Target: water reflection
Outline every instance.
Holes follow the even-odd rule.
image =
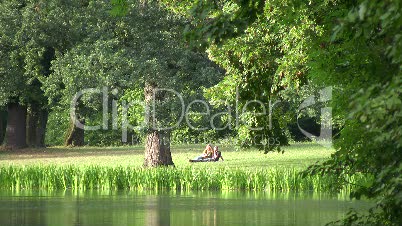
[[[171,210],[170,202],[171,198],[168,196],[160,195],[162,196],[153,195],[149,195],[151,196],[146,197],[145,208],[145,225],[154,226],[170,226],[171,219],[170,218],[170,208]]]
[[[322,225],[332,220],[338,219],[346,213],[350,207],[360,208],[367,208],[369,203],[362,201],[357,202],[348,200],[346,196],[332,196],[315,193],[285,193],[247,192],[117,192],[96,192],[74,193],[70,191],[62,192],[25,191],[20,193],[10,192],[0,193],[0,225],[10,226],[25,225],[35,226],[58,225],[62,226],[101,225],[142,225],[146,226],[199,225],[213,226],[220,225]]]

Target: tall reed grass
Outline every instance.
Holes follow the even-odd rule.
[[[86,190],[159,190],[165,189],[168,190],[247,190],[270,191],[292,191],[297,192],[306,191],[335,192],[333,185],[337,182],[337,178],[330,176],[310,176],[302,178],[298,170],[290,168],[275,168],[254,170],[219,168],[212,169],[202,168],[173,168],[169,167],[153,168],[127,167],[86,166],[82,167],[72,165],[68,166],[56,166],[48,165],[44,166],[40,165],[36,166],[10,166],[0,166],[0,189],[14,190],[31,189],[63,190],[68,189],[79,191]],[[351,183],[357,184],[367,179],[363,176],[355,176],[348,179]],[[354,188],[350,185],[342,188],[342,191],[349,192]]]

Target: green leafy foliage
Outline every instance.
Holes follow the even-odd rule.
[[[1,48],[0,55],[0,75],[1,79],[0,88],[0,105],[4,105],[10,102],[19,102],[23,104],[27,104],[33,101],[41,103],[46,102],[41,88],[41,84],[51,72],[49,70],[50,62],[54,57],[54,51],[63,51],[71,46],[77,36],[71,25],[75,23],[74,16],[81,6],[80,1],[73,1],[69,3],[62,1],[25,1],[14,0],[10,1],[3,1],[0,5],[1,16],[0,17],[0,25],[2,28],[0,32],[0,44]]]
[[[263,13],[265,1],[263,0],[224,1],[199,0],[194,3],[189,11],[189,12],[193,18],[192,22],[193,22],[192,26],[188,26],[185,35],[192,45],[196,47],[205,47],[210,43],[218,43],[232,37],[242,34],[250,24],[257,20],[258,16]]]
[[[198,1],[189,15],[195,16],[193,31],[188,32],[188,40],[193,41],[196,46],[207,47],[210,58],[216,62],[226,70],[226,76],[222,82],[208,91],[207,95],[212,101],[227,100],[233,102],[236,96],[235,89],[239,88],[240,106],[244,106],[246,101],[254,99],[275,100],[297,95],[301,85],[312,82],[316,87],[331,86],[335,92],[332,100],[334,126],[340,131],[340,136],[335,142],[337,151],[328,162],[319,167],[312,167],[309,172],[339,175],[338,186],[347,185],[349,175],[368,174],[373,177],[373,182],[369,183],[352,193],[352,197],[367,196],[371,198],[379,198],[378,209],[372,209],[369,216],[360,217],[353,213],[342,223],[347,224],[376,224],[399,225],[401,218],[400,213],[401,205],[400,197],[401,127],[400,117],[401,89],[401,5],[400,1],[321,1],[317,2],[287,1],[266,1],[258,5],[260,10],[239,17],[245,25],[244,29],[235,21],[240,11],[249,9],[253,4],[246,6],[238,1]],[[249,139],[255,135],[243,127],[239,127],[238,132],[239,136]],[[268,121],[247,115],[246,122],[266,125]],[[271,128],[270,132],[281,133]],[[258,108],[253,111],[258,112]]]
[[[123,107],[129,105],[128,114],[128,122],[135,127],[134,133],[137,138],[145,133],[148,125],[144,124],[145,108],[141,105],[145,103],[143,94],[145,83],[153,84],[162,89],[172,89],[182,95],[186,100],[200,95],[204,86],[210,86],[218,81],[222,75],[217,66],[210,62],[203,53],[194,52],[185,47],[181,39],[181,30],[184,26],[184,22],[181,17],[173,15],[157,4],[151,1],[138,2],[134,1],[121,1],[115,4],[124,3],[125,12],[116,17],[110,15],[109,11],[112,6],[105,2],[94,1],[89,4],[85,12],[85,16],[81,22],[81,26],[86,28],[82,35],[81,41],[68,51],[59,54],[56,60],[51,63],[53,72],[46,81],[44,89],[53,106],[60,106],[65,109],[69,108],[75,94],[80,91],[90,88],[96,89],[96,94],[86,94],[81,97],[76,111],[88,125],[101,125],[103,107],[101,90],[107,89],[106,93],[102,94],[109,96],[108,107],[112,109],[112,99],[116,101],[119,108],[118,123],[122,126]],[[159,126],[168,127],[175,124],[180,116],[182,107],[177,96],[168,90],[163,101],[156,106]]]
[[[402,7],[399,1],[360,1],[350,9],[333,32],[326,35],[328,39],[332,36],[332,42],[326,44],[315,50],[315,61],[312,65],[313,71],[312,76],[313,80],[337,86],[341,91],[334,99],[334,104],[336,115],[343,119],[342,128],[339,139],[335,143],[337,150],[330,160],[321,165],[312,166],[308,172],[315,174],[334,174],[341,178],[338,185],[342,185],[349,182],[345,179],[346,175],[365,173],[373,176],[373,181],[357,189],[351,194],[351,198],[369,197],[377,200],[377,206],[367,214],[352,212],[343,220],[333,223],[344,225],[399,225],[402,218],[400,213],[401,205],[401,161],[402,157],[401,122],[401,95],[402,79],[400,58],[401,44],[399,38],[402,24],[400,12]]]
[[[287,124],[291,118],[288,106],[279,103],[287,98],[282,93],[286,90],[288,96],[293,90],[293,96],[297,96],[302,86],[307,84],[309,53],[315,37],[322,35],[324,28],[316,22],[312,9],[319,10],[332,4],[327,2],[317,4],[288,1],[230,1],[215,3],[211,1],[201,1],[195,4],[191,15],[200,19],[200,23],[196,20],[196,25],[189,34],[190,42],[194,42],[192,39],[208,43],[208,49],[209,57],[226,70],[226,77],[217,85],[207,91],[206,96],[218,107],[228,104],[238,112],[247,111],[241,116],[235,115],[231,121],[236,123],[236,129],[240,145],[244,146],[257,145],[266,152],[279,149],[280,146],[288,143],[286,132]],[[268,138],[277,140],[274,145],[263,145]],[[248,105],[251,100],[258,101],[263,104]],[[267,114],[261,114],[263,108],[267,109]],[[224,24],[225,29],[221,28],[219,24]],[[237,32],[228,32],[225,28]],[[262,128],[256,131],[252,128]],[[225,15],[233,18],[224,18]]]

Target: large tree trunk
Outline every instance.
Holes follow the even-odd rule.
[[[70,127],[67,135],[65,141],[65,146],[84,146],[84,129],[79,128],[77,127],[76,126],[73,121],[70,121]],[[85,120],[79,120],[84,124],[85,124]]]
[[[26,106],[23,106],[17,103],[11,103],[9,104],[8,105],[8,115],[6,133],[4,142],[6,147],[14,149],[23,148],[27,146],[26,141],[26,120],[27,110]]]
[[[153,101],[156,85],[147,83],[144,90],[145,96],[146,108],[146,119],[148,126],[146,142],[145,148],[145,152],[144,167],[150,167],[163,166],[174,165],[171,155],[170,146],[170,131],[160,131],[152,128],[153,122],[157,120],[152,115],[150,112],[150,106]],[[156,101],[162,101],[164,97],[160,96],[156,96]]]
[[[147,135],[145,157],[144,166],[149,167],[154,167],[163,165],[165,166],[170,165],[174,165],[171,155],[170,147],[169,132],[167,131],[158,131],[154,130],[154,131],[148,133]]]
[[[29,146],[34,147],[45,147],[45,136],[46,128],[48,117],[48,111],[45,109],[41,109],[38,104],[33,104],[28,108],[27,123],[27,142]]]

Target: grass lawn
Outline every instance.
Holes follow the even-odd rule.
[[[283,148],[284,154],[275,152],[266,154],[260,151],[254,149],[250,150],[235,151],[232,147],[223,145],[219,147],[225,161],[205,163],[189,163],[188,159],[193,158],[200,155],[205,145],[175,145],[171,147],[172,157],[176,167],[180,168],[189,166],[196,167],[215,167],[252,169],[269,168],[269,167],[282,168],[280,167],[302,169],[315,162],[328,158],[334,150],[323,147],[317,144],[309,143],[297,143]],[[0,151],[0,166],[17,165],[68,165],[85,166],[89,165],[112,166],[142,166],[144,157],[144,146],[134,146],[132,147],[89,147],[75,148],[51,147],[44,149],[25,149],[17,151],[4,150]]]

